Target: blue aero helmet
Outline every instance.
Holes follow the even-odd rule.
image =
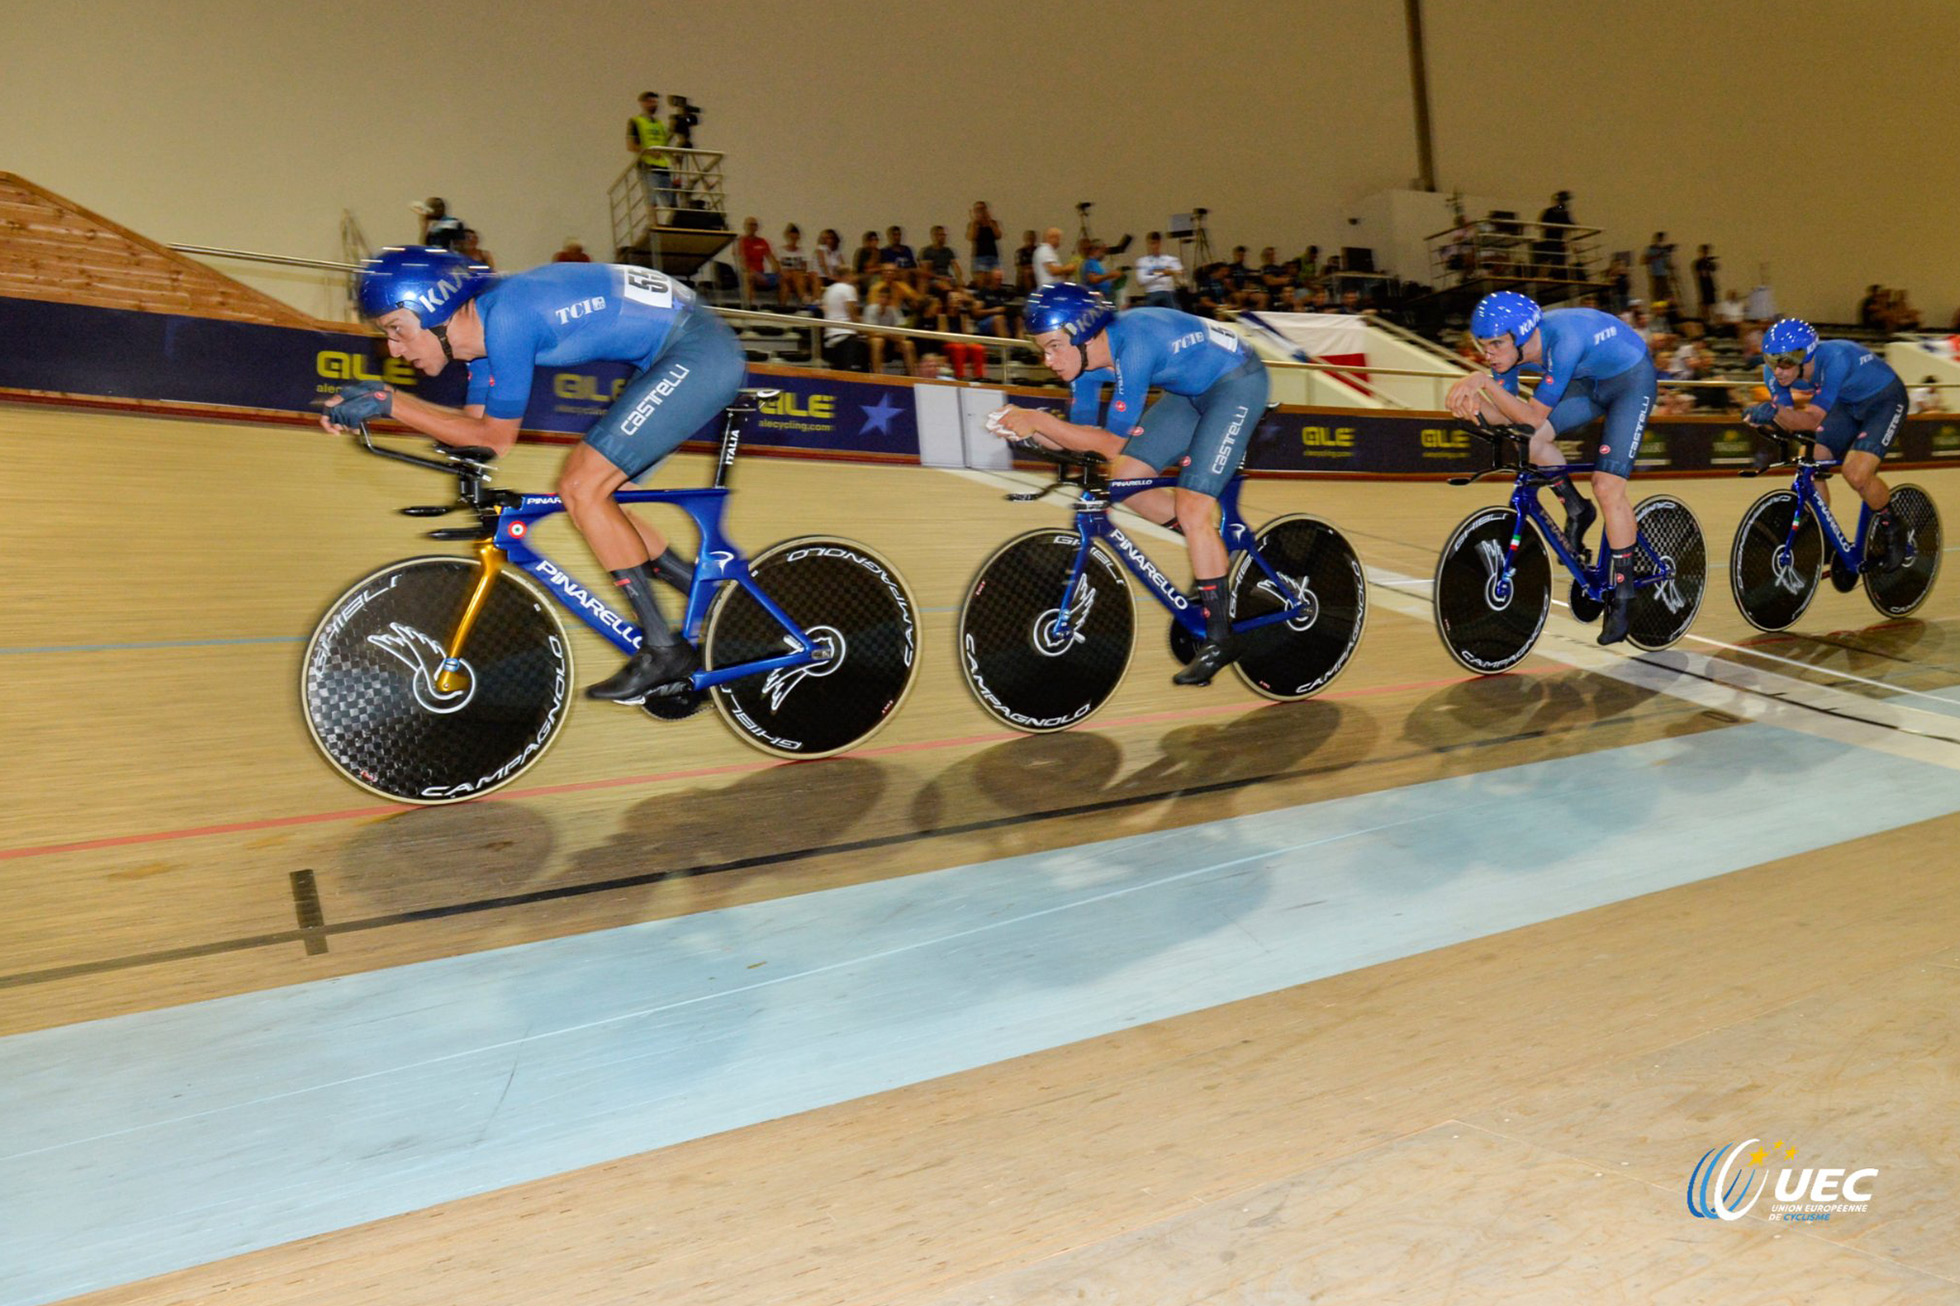
[[[1470,322],[1470,334],[1480,343],[1509,336],[1520,350],[1532,332],[1538,329],[1542,319],[1542,312],[1538,305],[1525,295],[1510,291],[1498,291],[1490,294],[1481,299],[1474,310]]]
[[[1772,367],[1779,366],[1791,367],[1800,366],[1814,355],[1820,340],[1815,328],[1806,322],[1793,318],[1778,319],[1765,333],[1761,345],[1766,364]]]
[[[433,247],[389,247],[363,262],[359,278],[359,308],[364,317],[375,318],[399,308],[409,308],[423,328],[435,328],[445,323],[465,303],[489,287],[496,277],[492,270],[451,251]]]
[[[1115,316],[1114,306],[1099,292],[1071,283],[1053,283],[1036,290],[1027,300],[1023,315],[1025,326],[1031,336],[1058,330],[1065,332],[1069,342],[1079,347],[1108,327]]]

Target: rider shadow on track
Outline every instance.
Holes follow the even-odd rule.
[[[474,802],[460,805],[417,808],[363,826],[347,841],[320,887],[327,916],[374,915],[430,910],[533,892],[550,886],[555,839],[551,824],[523,804],[509,802]]]
[[[1943,625],[1908,617],[1881,620],[1864,627],[1812,633],[1793,631],[1741,641],[1742,647],[1797,661],[1822,671],[1840,670],[1883,680],[1899,676],[1918,676],[1951,685],[1960,669],[1945,661],[1950,636]]]
[[[717,883],[708,893],[719,896],[732,873],[766,869],[774,863],[792,862],[844,842],[855,826],[874,812],[889,783],[884,764],[857,757],[837,757],[812,762],[768,767],[724,785],[706,785],[644,799],[621,814],[617,830],[604,842],[570,852],[562,878],[577,882],[655,876],[662,880],[711,875]]]

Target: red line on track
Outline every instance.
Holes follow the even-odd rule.
[[[7,849],[0,849],[0,861],[390,816],[418,809],[411,805],[390,804],[370,807]],[[754,772],[786,764],[781,760],[759,760],[752,762],[543,786],[492,794],[480,801],[497,802]],[[848,756],[875,757],[996,743],[1027,737],[1020,732],[1000,731],[985,734],[868,748]],[[1235,704],[1166,711],[1098,721],[1095,728],[1103,729],[1238,714],[1266,706]],[[1438,688],[1485,678],[1467,675],[1418,682],[1333,691],[1310,701],[1371,697]],[[1565,671],[1564,667],[1543,667],[1511,672],[1526,675]]]

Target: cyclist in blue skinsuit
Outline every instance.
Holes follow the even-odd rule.
[[[642,648],[619,673],[587,689],[589,697],[627,703],[678,690],[700,665],[698,654],[667,623],[653,597],[655,578],[685,591],[693,572],[652,526],[625,512],[611,497],[626,481],[642,476],[733,401],[745,376],[745,356],[734,333],[684,285],[648,268],[563,262],[502,278],[448,250],[391,248],[365,263],[360,276],[360,309],[384,331],[390,353],[433,377],[453,360],[470,364],[466,407],[452,409],[373,382],[343,387],[321,420],[329,429],[389,416],[449,446],[485,446],[503,455],[515,444],[536,368],[608,361],[632,364],[638,371],[565,461],[556,487],[575,525],[628,598],[644,634]]]
[[[1553,484],[1566,509],[1565,539],[1575,555],[1582,555],[1585,531],[1602,511],[1613,590],[1607,603],[1598,644],[1609,645],[1627,638],[1637,529],[1626,490],[1657,393],[1657,374],[1645,343],[1625,322],[1595,309],[1577,308],[1543,311],[1524,295],[1506,291],[1484,296],[1472,314],[1471,332],[1492,371],[1473,373],[1452,386],[1445,403],[1456,416],[1532,426],[1529,456],[1537,467],[1562,467],[1566,461],[1555,438],[1603,417],[1604,421],[1592,483],[1599,506],[1596,511],[1564,474]],[[1541,376],[1530,400],[1519,395],[1519,376],[1529,370]]]
[[[990,423],[1005,435],[1040,438],[1066,448],[1100,453],[1110,461],[1113,479],[1152,477],[1174,462],[1181,467],[1175,489],[1150,490],[1126,500],[1137,513],[1160,523],[1174,522],[1184,534],[1207,627],[1207,639],[1173,682],[1185,685],[1205,685],[1237,656],[1223,584],[1229,557],[1219,530],[1218,496],[1242,463],[1247,442],[1264,414],[1269,386],[1265,365],[1237,335],[1218,324],[1167,308],[1137,308],[1118,315],[1103,295],[1073,283],[1056,283],[1038,290],[1026,303],[1023,320],[1049,367],[1073,390],[1068,420],[1042,410],[1010,406],[995,413]],[[1116,390],[1098,422],[1101,386],[1113,378]],[[1164,392],[1146,411],[1143,401],[1152,385]]]
[[[1750,409],[1744,416],[1756,425],[1776,425],[1795,434],[1814,433],[1817,458],[1831,457],[1841,462],[1840,475],[1875,513],[1876,540],[1883,542],[1882,572],[1896,572],[1906,561],[1906,541],[1890,510],[1891,490],[1876,473],[1910,404],[1905,386],[1895,371],[1870,351],[1847,339],[1820,340],[1814,328],[1802,320],[1785,318],[1775,322],[1763,336],[1764,383],[1773,398]]]

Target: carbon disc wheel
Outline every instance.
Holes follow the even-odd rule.
[[[1466,669],[1479,674],[1497,674],[1512,668],[1530,652],[1542,630],[1550,610],[1551,586],[1548,556],[1534,526],[1518,523],[1518,514],[1508,506],[1493,506],[1473,514],[1459,525],[1440,555],[1434,586],[1434,608],[1439,636],[1452,657]],[[1514,528],[1523,527],[1510,575],[1503,572]]]
[[[1241,680],[1258,695],[1281,701],[1297,700],[1321,691],[1341,673],[1357,646],[1366,620],[1366,584],[1363,570],[1350,545],[1336,529],[1319,519],[1297,513],[1268,522],[1256,535],[1257,550],[1280,579],[1277,584],[1248,554],[1238,558],[1230,585],[1232,619],[1236,623],[1284,610],[1299,602],[1300,616],[1238,635],[1242,650],[1233,665]]]
[[[1867,597],[1880,612],[1895,617],[1909,614],[1923,604],[1938,575],[1943,553],[1943,533],[1938,513],[1929,496],[1919,486],[1907,484],[1894,488],[1890,507],[1899,528],[1907,532],[1910,545],[1910,560],[1899,570],[1890,574],[1874,569],[1865,573]]]
[[[1732,547],[1729,570],[1732,593],[1740,613],[1756,629],[1773,632],[1786,629],[1803,615],[1818,591],[1823,563],[1824,546],[1822,533],[1792,491],[1784,489],[1765,494],[1753,503],[1740,520]],[[1793,535],[1792,522],[1801,512],[1803,517]]]
[[[1658,650],[1670,646],[1684,636],[1698,612],[1705,589],[1706,554],[1703,536],[1695,515],[1678,500],[1668,496],[1653,496],[1635,505],[1634,513],[1640,544],[1634,556],[1633,573],[1636,580],[1668,574],[1667,579],[1637,588],[1629,606],[1629,640],[1641,649]]]
[[[1042,529],[1006,541],[982,566],[969,586],[958,620],[960,666],[967,686],[983,709],[1012,729],[1036,733],[1066,729],[1088,719],[1113,694],[1128,669],[1135,645],[1135,618],[1129,582],[1115,556],[1098,540],[1090,544],[1080,580],[1069,593],[1081,539],[1073,530]],[[1066,596],[1070,629],[1057,633]]]

